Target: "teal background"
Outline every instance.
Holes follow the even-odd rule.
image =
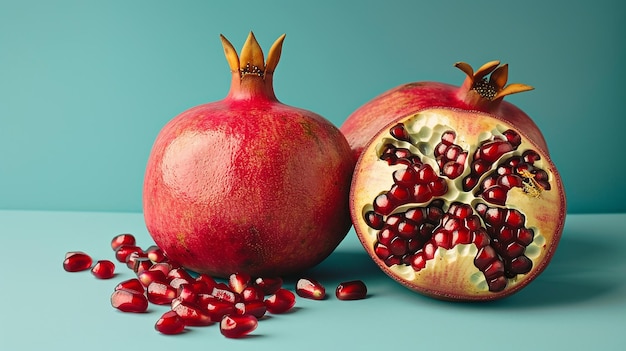
[[[187,108],[225,97],[230,77],[219,39],[221,32],[239,49],[252,29],[265,51],[282,32],[287,34],[282,58],[275,76],[275,90],[280,101],[317,112],[338,125],[361,104],[388,89],[411,81],[434,80],[460,85],[464,75],[452,66],[455,61],[465,61],[476,67],[494,58],[510,64],[510,81],[535,85],[536,90],[507,98],[532,116],[543,132],[566,187],[569,213],[626,212],[623,192],[619,191],[626,169],[623,159],[625,58],[624,40],[626,11],[623,1],[336,1],[117,1],[14,1],[0,0],[0,209],[118,211],[141,212],[141,191],[144,167],[154,138],[166,122]]]

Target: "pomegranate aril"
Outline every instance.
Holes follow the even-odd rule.
[[[115,256],[117,260],[118,261],[122,263],[126,263],[130,255],[135,252],[143,253],[142,249],[140,247],[133,245],[123,245],[119,247],[118,247],[115,252]]]
[[[240,292],[241,297],[244,302],[257,301],[261,301],[264,299],[264,295],[263,291],[259,288],[253,285],[245,287],[241,293]]]
[[[223,336],[230,338],[240,338],[246,336],[257,328],[258,324],[257,318],[252,315],[245,314],[243,315],[228,315],[224,316],[220,322],[220,331]]]
[[[142,294],[146,291],[140,280],[136,278],[132,278],[132,279],[125,280],[119,283],[118,284],[115,288],[115,290],[128,290],[136,292]]]
[[[111,244],[112,249],[115,251],[120,247],[124,245],[129,245],[133,246],[136,245],[136,240],[135,238],[132,234],[126,233],[117,235],[112,239]]]
[[[385,193],[378,195],[374,200],[373,206],[375,212],[384,215],[389,215],[394,210],[395,206],[391,199],[387,193]]]
[[[374,229],[379,230],[383,228],[385,222],[384,221],[383,216],[373,211],[368,211],[364,216],[365,221],[368,226]]]
[[[92,267],[91,272],[96,278],[101,279],[109,279],[115,276],[115,265],[112,261],[108,260],[100,260]]]
[[[155,263],[148,269],[151,271],[157,270],[160,271],[167,277],[168,274],[173,268],[171,264],[167,262],[158,262],[160,263]]]
[[[84,271],[90,269],[92,265],[93,261],[91,257],[87,254],[83,252],[79,251],[72,251],[66,253],[63,265],[64,270],[68,272],[75,272]]]
[[[183,319],[174,311],[171,310],[164,313],[157,321],[155,325],[155,329],[159,332],[163,334],[171,335],[178,334],[182,333],[185,329],[185,323]]]
[[[218,283],[211,293],[214,296],[219,299],[233,304],[240,301],[242,299],[240,295],[235,293],[231,291],[229,287],[222,283]]]
[[[114,291],[111,296],[111,305],[115,308],[121,311],[126,312],[132,312],[139,313],[147,311],[148,305],[148,301],[145,295],[132,290],[120,289]]]
[[[403,124],[399,123],[390,128],[389,133],[395,138],[401,141],[405,141],[410,142],[410,136],[408,132],[406,130]]]
[[[246,314],[250,314],[254,316],[258,319],[262,318],[265,314],[267,310],[266,304],[262,301],[252,301],[248,302],[240,302],[235,304],[236,313],[241,315]]]
[[[321,283],[316,280],[309,278],[302,278],[297,281],[296,286],[296,292],[298,296],[305,298],[316,300],[320,300],[324,299],[326,295],[325,288]]]
[[[143,286],[146,287],[151,283],[153,282],[157,282],[166,283],[166,278],[165,274],[161,271],[157,270],[147,270],[138,274],[137,277]]]
[[[532,261],[527,257],[522,255],[513,259],[512,258],[509,269],[511,278],[518,274],[525,274],[529,272],[532,268]]]
[[[186,284],[182,284],[177,288],[177,292],[176,296],[183,302],[190,303],[195,303],[197,298],[197,294],[192,283],[186,283]]]
[[[171,309],[180,316],[183,320],[186,325],[191,326],[205,326],[209,325],[213,322],[210,317],[208,313],[196,306],[185,302],[181,302]]]
[[[218,322],[222,320],[223,316],[236,313],[235,304],[218,299],[210,295],[203,295],[198,295],[198,300],[197,304],[204,310],[208,313],[212,321]]]
[[[292,309],[296,302],[294,294],[290,291],[286,289],[281,288],[270,296],[264,301],[268,312],[274,314],[279,314],[284,313]]]
[[[190,284],[195,280],[191,279],[189,280],[184,278],[176,277],[169,280],[169,285],[177,289],[182,285],[185,284]]]
[[[202,273],[198,275],[195,280],[198,283],[203,285],[203,287],[201,288],[197,288],[198,293],[205,293],[210,294],[213,290],[217,283],[214,278],[207,274]]]
[[[251,280],[251,276],[245,273],[234,273],[229,276],[228,284],[231,290],[232,291],[239,294],[240,293],[247,287]]]
[[[152,245],[145,250],[145,252],[147,256],[151,261],[155,263],[164,262],[168,259],[167,258],[164,253],[158,246],[154,245]]]
[[[172,268],[166,275],[169,281],[173,280],[175,278],[181,278],[187,281],[188,282],[195,280],[194,279],[185,269],[181,268]]]
[[[359,280],[354,280],[341,283],[337,286],[335,294],[338,299],[343,300],[353,300],[364,299],[367,295],[367,288],[363,281]]]
[[[281,288],[283,284],[283,279],[279,277],[259,277],[255,279],[254,284],[262,290],[265,295],[269,295],[273,294]]]
[[[150,302],[159,305],[166,305],[171,303],[173,299],[177,297],[177,289],[166,283],[156,281],[149,284],[147,288],[147,297]]]

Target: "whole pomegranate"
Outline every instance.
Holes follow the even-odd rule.
[[[509,67],[493,60],[474,72],[470,65],[461,62],[456,65],[468,75],[462,87],[432,82],[406,84],[376,97],[349,116],[341,128],[359,159],[354,173],[350,197],[351,214],[357,235],[368,253],[384,272],[408,288],[433,297],[452,300],[491,300],[505,297],[523,288],[545,269],[554,253],[561,236],[566,213],[565,194],[559,173],[550,158],[543,135],[533,121],[517,107],[502,100],[505,95],[533,89],[523,84],[506,85]]]
[[[157,244],[170,259],[193,271],[224,277],[234,272],[246,273],[255,276],[285,275],[309,268],[319,263],[331,253],[345,236],[351,225],[348,207],[349,186],[354,163],[349,145],[339,130],[323,117],[309,111],[292,107],[279,102],[274,94],[272,78],[281,54],[284,34],[272,45],[265,62],[263,52],[251,32],[239,55],[227,39],[221,36],[226,58],[232,72],[231,90],[223,100],[194,107],[182,113],[166,124],[157,137],[148,160],[144,181],[143,206],[147,229]]]

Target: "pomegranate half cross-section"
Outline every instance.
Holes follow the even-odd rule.
[[[482,67],[476,74],[464,64],[456,65],[468,74],[468,83],[458,88],[438,83],[415,83],[377,97],[350,117],[344,127],[355,153],[360,156],[353,177],[350,199],[351,213],[356,232],[365,249],[386,274],[409,288],[436,298],[452,300],[492,300],[507,296],[523,288],[545,269],[554,254],[562,233],[566,210],[565,194],[559,173],[550,158],[543,135],[529,117],[512,105],[501,101],[505,94],[531,89],[523,84],[506,88],[506,66],[496,69],[497,61]],[[356,136],[355,126],[368,120],[380,123],[387,119],[387,125],[364,144]],[[395,104],[386,114],[384,107],[404,100],[404,109]],[[482,75],[493,71],[492,78],[488,80]]]

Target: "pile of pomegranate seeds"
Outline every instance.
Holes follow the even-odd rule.
[[[169,306],[169,310],[162,314],[155,323],[155,329],[162,334],[170,335],[183,333],[187,327],[198,327],[219,324],[221,334],[229,338],[241,338],[249,334],[257,328],[259,320],[263,319],[266,313],[281,314],[292,310],[296,303],[296,293],[299,297],[315,300],[322,300],[326,298],[325,288],[322,284],[312,278],[302,278],[296,282],[295,293],[283,287],[283,279],[279,277],[253,277],[244,273],[233,273],[224,283],[206,274],[192,274],[169,260],[160,248],[152,246],[144,250],[137,246],[134,235],[126,233],[115,236],[111,242],[111,247],[115,252],[116,260],[124,264],[135,273],[136,277],[119,282],[115,287],[110,300],[112,306],[122,312],[141,313],[148,311],[149,304]],[[98,260],[92,268],[93,260],[86,252],[72,251],[66,254],[63,264],[64,269],[69,273],[90,270],[97,279],[109,279],[115,276],[115,264],[109,260]],[[341,300],[365,299],[368,290],[362,281],[351,281],[339,284],[336,291],[337,298]]]

